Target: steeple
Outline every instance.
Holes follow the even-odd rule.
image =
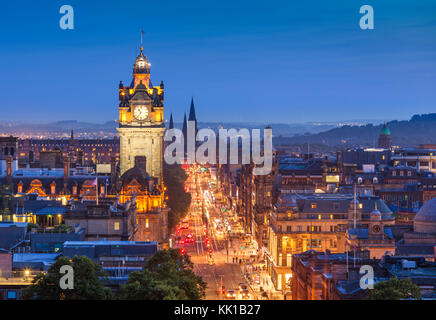
[[[186,113],[184,113],[184,118],[183,123],[182,132],[186,138],[187,132],[187,122]]]
[[[168,129],[174,129],[174,126],[172,112],[170,115],[169,125]]]
[[[184,142],[184,154],[188,153],[187,152],[187,124],[186,111],[184,114],[184,118],[183,123],[182,130]]]
[[[194,105],[193,96],[191,99],[191,103],[189,117],[189,121],[196,121],[194,122],[198,121],[196,119],[195,109]]]

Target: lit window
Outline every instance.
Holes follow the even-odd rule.
[[[312,209],[316,209],[317,207],[316,203],[312,203],[311,206]]]
[[[116,230],[116,231],[120,229],[120,227],[119,222],[115,222],[114,225],[114,230]]]
[[[147,217],[146,222],[146,227],[148,230],[149,226],[149,220]]]

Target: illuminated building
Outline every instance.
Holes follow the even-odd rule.
[[[166,129],[164,124],[163,113],[164,87],[163,82],[158,86],[153,86],[150,77],[150,63],[144,54],[142,45],[133,67],[133,77],[130,86],[124,86],[120,81],[119,90],[119,125],[118,130],[120,138],[120,171],[121,175],[117,189],[121,203],[136,198],[138,230],[136,239],[143,241],[164,241],[168,235],[168,210],[165,203],[165,188],[163,182],[163,136]]]
[[[136,59],[133,69],[133,78],[130,86],[124,86],[120,81],[119,90],[119,125],[118,130],[120,138],[120,169],[122,174],[134,166],[135,156],[146,156],[146,172],[152,177],[156,177],[160,185],[162,181],[163,153],[163,137],[165,130],[163,115],[164,108],[163,104],[164,96],[164,87],[163,82],[158,86],[153,86],[150,79],[150,64],[144,54],[142,45],[140,51]]]
[[[132,199],[136,199],[137,214],[138,230],[136,240],[141,241],[162,241],[166,239],[168,234],[168,216],[169,208],[166,207],[164,200],[164,190],[160,189],[163,187],[158,183],[157,178],[151,177],[146,171],[146,157],[142,156],[136,156],[134,167],[127,170],[120,178],[121,188],[119,191],[120,202],[123,203]]]
[[[41,162],[41,154],[58,151],[61,155],[68,155],[71,160],[72,166],[92,166],[96,164],[109,163],[112,158],[119,159],[119,138],[107,139],[75,139],[72,133],[71,139],[22,139],[18,140],[18,160],[21,167],[26,167],[27,165],[31,167],[42,167],[47,165]],[[57,167],[62,167],[62,163],[58,163]]]
[[[68,205],[65,215],[65,224],[71,227],[75,228],[79,227],[85,229],[85,240],[89,241],[105,239],[109,241],[118,240],[124,241],[136,240],[136,233],[138,228],[136,218],[136,202],[127,201],[122,205],[113,201],[104,201],[98,204],[94,203],[76,203]]]
[[[406,148],[398,149],[394,150],[392,157],[393,162],[395,166],[405,166],[413,168],[421,172],[429,172],[436,173],[436,148],[433,146],[422,145],[420,148]]]
[[[303,194],[281,195],[270,217],[269,240],[266,257],[268,261],[268,270],[277,290],[284,290],[288,288],[291,272],[292,255],[310,250],[322,251],[329,250],[333,253],[341,253],[346,251],[346,230],[356,224],[356,228],[369,229],[372,223],[371,214],[377,207],[381,212],[382,225],[394,225],[394,218],[392,213],[383,201],[376,197],[359,196],[355,202],[352,194],[324,194]]]

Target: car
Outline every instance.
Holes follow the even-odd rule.
[[[224,294],[225,294],[226,290],[225,286],[223,284],[221,287],[221,293]]]
[[[239,284],[239,290],[240,292],[244,290],[248,290],[248,285],[246,283],[242,282],[240,283]]]
[[[226,298],[229,299],[236,299],[236,294],[234,290],[228,290],[225,295]]]
[[[194,238],[192,234],[188,234],[185,238],[185,243],[192,243],[194,242]]]
[[[250,299],[250,297],[251,297],[249,292],[248,289],[245,289],[241,291],[239,295],[239,298],[242,299]]]

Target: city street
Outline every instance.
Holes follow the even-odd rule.
[[[216,189],[210,178],[210,174],[196,169],[190,169],[186,185],[192,197],[190,212],[180,224],[176,232],[175,246],[190,256],[194,264],[194,270],[207,284],[206,299],[258,299],[257,294],[250,286],[243,274],[244,263],[239,261],[243,253],[240,247],[244,248],[243,243],[236,238],[229,238],[230,231],[240,229],[239,224],[234,220],[224,216],[219,199],[215,196]],[[243,296],[243,290],[239,290],[240,283],[248,289]],[[226,297],[225,293],[229,293],[230,296]],[[223,287],[224,294],[220,291]]]

